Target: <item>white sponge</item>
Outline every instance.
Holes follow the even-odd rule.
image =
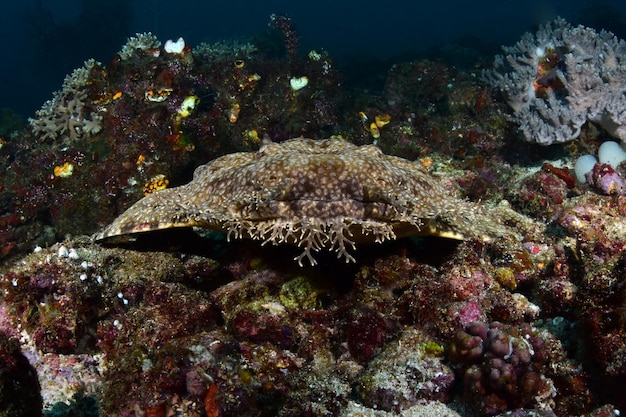
[[[601,144],[598,150],[598,158],[600,162],[604,164],[608,164],[615,168],[623,161],[626,160],[626,152],[622,146],[618,143],[613,141],[608,141]]]
[[[587,154],[578,158],[574,166],[575,176],[576,174],[577,181],[581,183],[585,183],[586,179],[585,175],[592,170],[594,166],[597,162],[597,159],[593,155]]]

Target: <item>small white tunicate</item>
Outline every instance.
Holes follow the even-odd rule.
[[[80,274],[79,278],[81,281],[85,281],[88,277],[87,274],[83,274],[85,273],[81,274]]]
[[[592,171],[594,166],[597,162],[597,159],[593,155],[587,154],[579,157],[574,166],[575,174],[578,182],[583,183],[587,182],[585,177],[587,173]]]
[[[63,245],[59,247],[57,254],[58,257],[67,257],[69,254],[69,252],[67,248]]]
[[[609,141],[602,143],[598,149],[598,158],[600,163],[604,164],[608,164],[615,168],[622,162],[626,159],[626,152],[622,146],[618,143],[614,141]]]
[[[38,244],[34,249],[33,251],[34,253],[38,253],[42,251],[42,246],[41,248]]]
[[[71,259],[79,259],[79,256],[77,252],[74,248],[70,248],[68,253],[68,257]]]

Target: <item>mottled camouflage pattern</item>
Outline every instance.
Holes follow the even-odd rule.
[[[296,259],[300,265],[305,257],[314,265],[313,252],[324,248],[335,251],[347,261],[355,261],[348,248],[355,248],[355,243],[380,242],[405,236],[432,235],[461,239],[474,236],[485,240],[508,232],[499,220],[479,205],[452,197],[419,163],[383,154],[380,149],[372,145],[358,146],[341,139],[314,140],[298,138],[284,142],[264,145],[256,152],[225,155],[197,169],[191,182],[187,185],[155,192],[139,201],[96,236],[97,241],[119,236],[175,227],[197,227],[225,231],[229,239],[247,237],[277,244],[296,244],[305,250]]]

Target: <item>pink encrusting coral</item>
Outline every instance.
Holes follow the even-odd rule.
[[[588,183],[607,195],[619,194],[623,195],[626,191],[626,183],[622,177],[615,171],[611,165],[607,164],[596,164],[592,170],[586,176]]]

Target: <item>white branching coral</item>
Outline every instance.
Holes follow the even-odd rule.
[[[84,66],[75,70],[71,74],[66,76],[61,90],[53,93],[53,98],[45,102],[39,111],[35,111],[35,117],[27,119],[34,133],[42,140],[75,140],[86,134],[90,135],[98,133],[102,127],[102,116],[96,112],[89,112],[85,107],[88,94],[86,90],[89,75],[93,68],[102,64],[91,59],[84,63]]]
[[[505,54],[496,57],[493,69],[485,72],[485,79],[502,91],[514,112],[513,118],[528,141],[546,144],[570,141],[579,136],[582,125],[589,121],[598,123],[612,136],[626,142],[626,43],[607,31],[598,32],[588,27],[570,25],[560,17],[553,22],[541,27],[536,34],[526,33],[513,47],[503,47]]]
[[[122,60],[127,60],[133,57],[136,53],[137,49],[146,50],[155,49],[160,48],[161,44],[157,37],[150,32],[146,32],[144,33],[138,33],[133,37],[128,38],[126,43],[118,53]]]

